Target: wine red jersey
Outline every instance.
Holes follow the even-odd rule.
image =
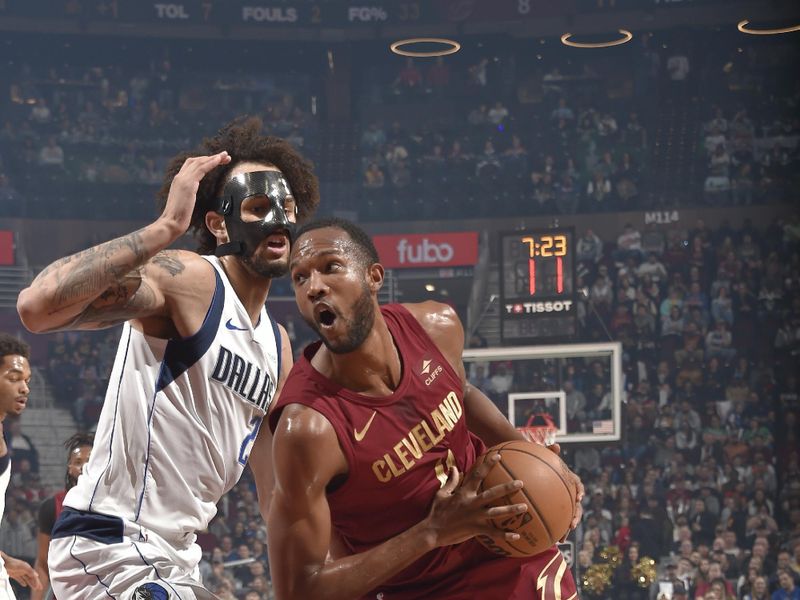
[[[391,395],[383,397],[364,396],[343,388],[315,370],[310,362],[319,347],[319,342],[308,347],[292,369],[270,419],[273,431],[283,407],[295,403],[306,405],[321,413],[333,426],[349,466],[346,481],[327,495],[333,526],[351,553],[359,553],[379,544],[417,524],[427,516],[435,494],[446,481],[449,466],[454,464],[462,474],[468,472],[485,448],[481,440],[468,431],[463,400],[463,385],[458,375],[412,314],[402,305],[384,305],[381,310],[402,362],[402,375],[399,385]],[[499,591],[493,598],[510,598],[527,560],[502,558],[489,552],[473,540],[459,545],[443,547],[430,552],[365,598],[388,600],[433,597],[450,599],[475,597],[476,586]],[[537,597],[535,573],[526,587],[527,598]]]

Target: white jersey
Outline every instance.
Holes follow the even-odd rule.
[[[278,327],[263,308],[255,328],[215,256],[203,256],[214,268],[217,282],[213,298],[200,330],[188,338],[166,340],[148,336],[125,323],[115,360],[90,459],[78,481],[65,497],[64,505],[79,510],[117,516],[156,532],[169,541],[191,543],[194,531],[204,530],[216,513],[216,503],[239,480],[262,421],[274,396],[280,369],[280,337]]]
[[[10,460],[7,454],[2,462],[6,462],[5,466],[0,474],[0,523],[2,523],[5,507],[6,492],[11,478],[11,467]],[[0,556],[0,600],[13,600],[15,597],[9,579],[2,556]]]

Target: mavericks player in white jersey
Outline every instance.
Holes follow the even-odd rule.
[[[7,333],[0,333],[0,523],[5,511],[5,497],[11,474],[11,467],[8,447],[3,436],[3,423],[6,417],[10,415],[18,417],[26,407],[31,373],[29,362],[29,346]],[[11,557],[0,549],[0,600],[14,600],[15,596],[8,577],[13,578],[24,586],[30,586],[34,589],[41,589],[40,577],[27,562]]]
[[[264,307],[272,278],[286,274],[293,223],[311,216],[318,202],[318,184],[307,162],[285,141],[261,135],[259,120],[236,120],[195,151],[177,156],[168,168],[160,196],[164,210],[155,222],[133,233],[60,260],[47,267],[19,297],[18,310],[25,326],[37,332],[71,329],[95,329],[125,323],[90,459],[76,485],[66,496],[63,511],[53,529],[48,561],[53,589],[58,600],[106,598],[213,598],[199,579],[200,548],[195,544],[195,531],[205,529],[216,512],[217,501],[237,482],[248,459],[254,475],[262,514],[265,518],[272,488],[271,435],[261,424],[291,366],[292,356],[286,332],[271,319]],[[200,242],[199,253],[164,249],[191,228]]]

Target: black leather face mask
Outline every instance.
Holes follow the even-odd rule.
[[[282,173],[270,170],[245,173],[233,177],[224,187],[216,211],[225,216],[225,222],[230,241],[217,247],[215,253],[218,257],[232,254],[243,255],[251,255],[263,241],[268,236],[279,231],[285,231],[291,243],[293,238],[295,226],[285,215],[285,198],[292,195],[289,185]],[[244,200],[254,196],[265,196],[269,201],[270,207],[263,219],[245,223],[241,217],[241,207]]]

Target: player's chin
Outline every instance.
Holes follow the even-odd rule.
[[[272,258],[257,252],[251,261],[251,267],[259,274],[264,277],[271,278],[276,278],[281,277],[287,274],[289,270],[289,260],[288,255],[277,258]]]

